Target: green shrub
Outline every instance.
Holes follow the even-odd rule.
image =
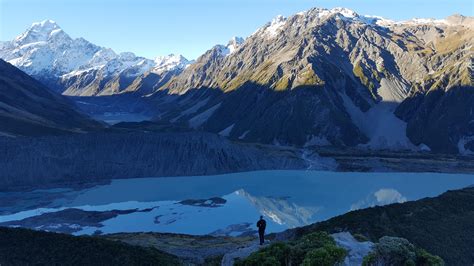
[[[220,256],[214,256],[205,258],[203,265],[204,266],[220,266],[223,258],[223,255],[218,255]]]
[[[257,252],[252,254],[247,258],[243,260],[239,260],[235,262],[234,266],[248,266],[261,265],[270,266],[281,265],[277,259],[276,258],[264,253]]]
[[[327,246],[336,246],[334,239],[330,235],[325,232],[314,232],[304,236],[298,240],[293,242],[292,247],[290,258],[293,265],[298,265],[302,264],[305,257],[308,252],[313,250]]]
[[[439,257],[431,254],[422,249],[417,248],[407,240],[403,238],[383,236],[374,247],[374,250],[365,257],[363,263],[364,266],[377,265],[406,265],[429,266],[440,266],[444,265],[444,261]]]
[[[443,260],[443,259],[438,256],[433,255],[427,252],[426,250],[419,248],[416,253],[417,256],[416,261],[416,265],[423,266],[444,266],[445,264]]]
[[[236,266],[265,265],[320,265],[333,265],[338,262],[342,262],[347,254],[346,250],[337,246],[333,238],[328,234],[324,232],[314,232],[303,237],[298,240],[288,243],[275,243],[252,254],[244,260],[236,262]]]
[[[333,238],[328,233],[324,232],[314,232],[303,236],[300,240],[299,239],[295,245],[295,246],[299,247],[304,250],[307,250],[321,247],[326,246],[331,246],[336,245],[336,244]]]
[[[334,246],[323,246],[325,247],[315,249],[308,252],[305,257],[303,261],[303,266],[332,266],[338,263],[343,262],[345,257],[346,257],[347,253],[344,249]]]
[[[415,249],[414,245],[404,238],[392,237],[385,236],[380,239],[378,244],[375,246],[375,250],[378,255],[391,265],[402,265],[409,261],[415,261],[416,257]]]
[[[236,262],[235,265],[247,266],[248,265],[287,265],[289,261],[291,250],[290,246],[284,243],[280,242],[281,243],[274,243],[267,247],[263,248],[257,252],[252,253],[249,257],[244,260]]]
[[[370,252],[368,255],[363,258],[362,266],[365,266],[374,265],[376,261],[376,256],[375,252]]]

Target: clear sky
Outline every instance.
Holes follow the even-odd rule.
[[[34,22],[49,19],[55,20],[71,37],[82,37],[98,45],[112,48],[117,52],[131,51],[139,55],[152,58],[156,56],[179,52],[189,59],[194,59],[216,44],[225,44],[233,36],[247,36],[279,14],[286,16],[314,7],[347,7],[363,15],[377,15],[396,20],[402,20],[415,17],[432,18],[443,18],[454,13],[458,13],[469,16],[474,16],[474,0],[0,0],[0,41],[10,40],[24,31]]]

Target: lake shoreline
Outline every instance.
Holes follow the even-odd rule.
[[[324,220],[350,211],[369,207],[403,202],[436,196],[450,189],[460,189],[474,184],[474,175],[457,174],[424,173],[342,172],[303,170],[268,170],[207,176],[158,177],[154,178],[117,179],[94,186],[87,186],[80,189],[57,189],[35,190],[27,192],[4,192],[0,193],[4,203],[0,208],[0,225],[16,226],[81,235],[96,235],[123,232],[134,232],[149,231],[201,235],[230,236],[243,236],[255,234],[254,221],[262,213],[268,220],[268,232],[278,232]],[[207,220],[210,216],[215,217],[212,224]]]

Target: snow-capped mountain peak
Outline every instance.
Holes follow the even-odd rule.
[[[166,56],[159,56],[155,58],[154,63],[155,61],[155,66],[153,67],[152,72],[157,73],[161,73],[165,71],[171,71],[177,69],[183,69],[187,67],[192,62],[188,60],[183,56],[179,54],[170,54]]]
[[[49,34],[54,31],[57,30],[61,29],[60,27],[55,21],[51,20],[44,20],[44,21],[32,23],[31,27],[24,33],[32,32],[36,32],[40,33]]]
[[[297,13],[296,16],[308,16],[318,18],[320,19],[328,17],[334,15],[339,15],[346,18],[353,19],[357,18],[360,16],[356,12],[347,8],[337,7],[332,9],[320,8],[313,8],[309,10]]]
[[[244,42],[245,41],[244,38],[235,36],[230,40],[229,41],[227,45],[228,50],[229,48],[229,54],[233,53],[233,52],[241,46]]]
[[[64,33],[57,23],[52,20],[43,20],[45,21],[33,23],[30,28],[29,28],[22,34],[15,38],[14,42],[19,45],[23,45],[31,43],[48,41],[52,37],[60,33]]]
[[[11,41],[0,43],[0,57],[29,74],[68,95],[93,95],[107,93],[115,93],[121,90],[137,77],[150,70],[162,72],[177,69],[183,69],[192,62],[179,55],[170,55],[153,60],[137,56],[133,53],[129,52],[116,53],[111,49],[95,45],[82,38],[72,38],[62,30],[60,26],[52,20],[46,20],[39,22],[33,23],[27,30]]]
[[[241,47],[245,40],[245,39],[241,37],[233,36],[229,41],[227,45],[221,45],[221,44],[214,46],[213,50],[214,49],[216,49],[218,52],[219,56],[227,56],[233,53],[239,48]]]
[[[287,18],[281,15],[279,15],[274,18],[273,18],[271,22],[267,23],[263,28],[256,32],[260,32],[260,30],[263,34],[264,35],[270,38],[277,36],[280,31],[285,24],[287,20]]]
[[[100,50],[93,55],[92,59],[90,59],[89,64],[96,65],[103,65],[110,61],[114,59],[118,56],[112,49],[108,48],[105,48]]]
[[[355,18],[360,16],[354,11],[350,9],[341,7],[337,7],[330,10],[328,11],[332,14],[340,14],[345,17],[348,18]]]

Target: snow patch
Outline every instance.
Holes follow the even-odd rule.
[[[177,69],[184,69],[193,62],[188,60],[184,57],[185,56],[179,55],[171,54],[167,56],[159,56],[155,58],[154,63],[155,61],[155,66],[153,67],[152,72],[157,73],[161,73],[165,71],[169,71]]]
[[[296,13],[296,16],[310,16],[315,17],[321,20],[333,15],[337,15],[339,19],[340,18],[356,22],[359,22],[370,25],[374,25],[382,27],[389,27],[401,25],[422,25],[426,24],[433,25],[448,25],[452,24],[446,19],[415,18],[410,20],[402,21],[396,21],[384,18],[379,16],[369,15],[359,15],[354,11],[350,9],[338,7],[331,9],[321,8],[316,8],[306,11]]]
[[[244,42],[244,39],[242,37],[238,37],[234,36],[229,42],[227,46],[227,47],[229,50],[229,54],[231,54],[237,50]]]
[[[347,18],[355,18],[359,16],[355,11],[345,8],[341,7],[337,7],[330,10],[330,13],[335,14],[333,13],[338,13]]]
[[[273,38],[277,36],[279,34],[286,23],[288,19],[281,15],[276,16],[271,22],[266,25],[261,29],[257,31],[257,33],[261,31],[263,35],[269,38]]]
[[[438,25],[445,25],[449,24],[445,19],[441,19],[423,18],[415,18],[410,20],[397,22],[396,24],[409,25],[421,25],[425,24]]]
[[[217,49],[220,55],[225,57],[233,53],[241,47],[244,42],[244,39],[240,37],[233,37],[228,43],[226,46],[220,44],[215,46],[215,49]]]

